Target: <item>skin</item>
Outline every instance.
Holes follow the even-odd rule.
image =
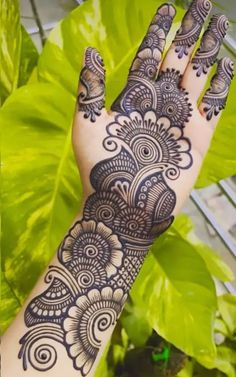
[[[126,86],[109,111],[104,108],[105,96],[105,72],[101,57],[95,49],[90,48],[86,50],[78,91],[78,104],[75,111],[73,131],[73,145],[83,184],[84,198],[81,210],[67,234],[50,266],[33,291],[24,307],[5,335],[3,341],[3,377],[20,376],[38,377],[45,373],[49,376],[93,376],[98,362],[115,326],[116,321],[122,310],[130,288],[138,273],[153,240],[169,227],[175,215],[180,211],[196,180],[222,110],[225,105],[233,73],[233,64],[228,57],[219,61],[216,73],[207,92],[203,93],[209,72],[215,61],[228,26],[225,16],[214,16],[202,38],[199,51],[193,52],[203,24],[211,9],[211,3],[207,0],[195,0],[184,17],[181,27],[163,61],[162,56],[166,37],[175,13],[174,7],[165,4],[158,9],[131,65]],[[203,95],[200,105],[198,99]]]

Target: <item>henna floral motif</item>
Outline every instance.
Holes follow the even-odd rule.
[[[114,327],[127,297],[123,292],[122,289],[116,289],[114,290],[110,287],[105,287],[100,291],[97,289],[92,289],[85,295],[79,297],[76,301],[75,305],[70,308],[68,312],[68,316],[63,323],[63,327],[65,331],[65,341],[67,345],[68,353],[73,361],[75,369],[80,369],[82,376],[86,376],[91,369],[95,360],[101,345],[102,338],[107,331],[111,331]]]
[[[157,81],[151,82],[143,77],[135,78],[135,76],[131,76],[127,86],[125,89],[117,99],[112,106],[113,111],[128,113],[139,108],[142,113],[148,110],[154,110],[158,113],[160,117],[166,117],[176,126],[184,127],[185,123],[188,122],[191,116],[192,108],[191,104],[188,99],[188,94],[184,89],[179,87],[179,83],[181,79],[179,71],[167,69],[165,72],[161,72]],[[142,68],[141,62],[139,67]]]
[[[110,277],[116,273],[117,269],[121,264],[123,254],[121,250],[122,246],[116,234],[114,234],[112,230],[100,222],[96,222],[93,220],[85,221],[84,221],[75,223],[75,224],[66,237],[60,249],[59,258],[65,266],[67,266],[69,270],[71,269],[70,264],[75,262],[75,259],[82,258],[83,263],[95,261],[99,259],[101,266],[105,270],[107,277]]]
[[[234,67],[233,61],[229,58],[223,58],[218,65],[217,71],[211,82],[211,86],[204,96],[202,101],[204,105],[204,112],[206,113],[206,117],[208,121],[212,119],[213,116],[217,116],[220,112],[225,106],[227,99],[230,84],[233,77]]]

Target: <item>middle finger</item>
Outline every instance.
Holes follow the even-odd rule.
[[[178,70],[182,75],[186,68],[200,33],[205,20],[207,17],[212,7],[211,1],[207,0],[193,0],[193,1],[185,15],[182,21],[181,27],[178,31],[174,40],[166,56],[162,65],[161,70],[165,71],[167,68],[172,69]]]

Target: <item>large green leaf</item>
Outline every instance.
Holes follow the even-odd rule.
[[[18,87],[26,83],[34,67],[36,66],[38,58],[38,53],[34,44],[30,37],[24,28],[20,23],[19,4],[18,0],[0,0],[1,15],[0,34],[0,59],[1,63],[0,80],[0,96],[2,104],[8,96]]]
[[[236,151],[235,147],[236,133],[236,108],[235,104],[236,88],[236,78],[234,78],[231,87],[227,103],[227,106],[216,129],[211,145],[210,149],[204,161],[196,186],[199,187],[207,186],[224,178],[235,174],[236,170]]]
[[[229,331],[230,335],[235,337],[235,341],[236,339],[236,296],[234,296],[230,294],[225,294],[219,297],[218,296],[218,301],[219,311]]]
[[[78,75],[81,66],[83,51],[88,46],[97,47],[101,52],[105,62],[107,73],[107,105],[109,106],[121,90],[125,83],[129,66],[153,14],[157,7],[163,1],[146,0],[144,5],[143,0],[133,0],[131,5],[130,0],[122,0],[122,6],[114,6],[114,2],[107,0],[90,0],[75,10],[58,25],[52,32],[40,58],[39,65],[39,78],[43,81],[56,83],[73,94],[76,93]],[[236,151],[234,147],[234,141],[236,137],[236,110],[234,103],[236,81],[235,79],[230,94],[227,108],[218,127],[197,183],[197,186],[204,186],[236,173]],[[183,16],[183,10],[178,8],[176,21],[168,40],[172,39],[177,27],[177,21]]]
[[[21,48],[20,59],[19,68],[18,87],[19,87],[27,83],[30,77],[33,70],[36,66],[37,65],[38,57],[39,56],[36,48],[31,38],[23,26],[21,25]]]
[[[0,95],[2,103],[8,95],[17,87],[18,79],[18,71],[20,59],[21,33],[20,21],[19,8],[18,0],[0,0],[1,15],[0,36],[0,51],[1,63],[0,86]]]
[[[74,99],[69,93],[50,84],[34,84],[17,89],[13,95],[8,98],[1,110],[0,119],[5,131],[5,139],[3,155],[4,172],[3,199],[3,266],[7,279],[19,301],[23,301],[34,285],[39,275],[46,266],[78,210],[78,203],[81,192],[81,187],[79,178],[72,154],[70,129],[74,108]]]
[[[207,245],[202,243],[196,236],[193,230],[194,227],[190,217],[184,214],[179,214],[176,218],[173,225],[169,231],[172,234],[178,235],[180,237],[184,240],[189,242],[192,247],[194,247],[195,251],[201,256],[205,263],[209,271],[213,276],[222,281],[230,281],[234,280],[234,274],[230,268],[222,259],[217,253],[216,251],[211,248]]]
[[[204,365],[211,365],[215,356],[215,349],[213,337],[213,324],[216,307],[216,298],[214,284],[202,258],[196,253],[193,247],[187,242],[177,237],[165,235],[153,246],[153,254],[149,255],[131,291],[131,297],[134,305],[141,310],[146,310],[146,317],[151,325],[159,334],[189,355],[191,355],[200,360]]]

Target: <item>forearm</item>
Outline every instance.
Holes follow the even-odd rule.
[[[43,372],[48,376],[61,376],[66,374],[70,376],[93,376],[98,362],[115,326],[123,307],[130,288],[141,267],[152,240],[147,234],[145,227],[137,230],[137,243],[134,237],[134,232],[122,227],[122,222],[126,221],[124,215],[127,211],[122,200],[117,200],[119,197],[112,193],[102,194],[94,194],[89,197],[82,212],[76,219],[60,246],[56,255],[34,289],[21,311],[3,338],[3,377],[22,376],[42,376]],[[130,218],[133,225],[146,219]],[[117,216],[109,217],[112,211],[117,211]],[[118,214],[123,211],[123,216]]]

